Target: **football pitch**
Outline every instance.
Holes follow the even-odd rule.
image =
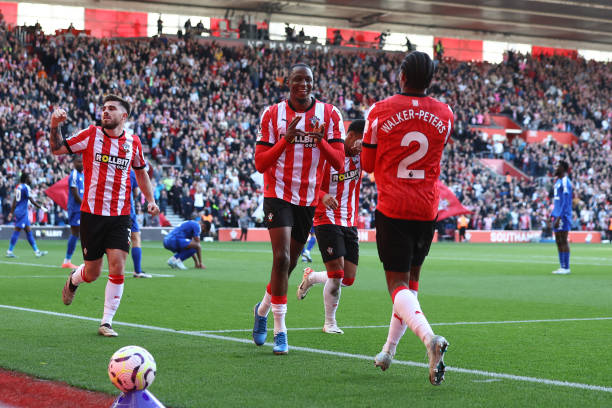
[[[69,271],[60,268],[67,244],[63,241],[39,241],[39,248],[50,251],[46,257],[36,258],[22,235],[15,251],[18,259],[0,258],[0,367],[89,389],[119,395],[107,376],[108,359],[120,347],[133,344],[147,348],[157,361],[157,377],[149,390],[168,407],[389,407],[393,406],[486,407],[612,407],[612,245],[584,244],[571,246],[571,276],[551,275],[558,266],[555,244],[434,244],[421,273],[419,301],[435,332],[446,337],[451,344],[444,360],[448,365],[445,382],[437,388],[428,383],[426,349],[408,329],[389,370],[374,369],[373,358],[385,343],[392,305],[374,243],[362,244],[358,275],[353,287],[343,288],[337,318],[344,335],[323,334],[322,286],[315,286],[304,300],[298,301],[294,295],[305,264],[299,263],[290,280],[287,320],[290,353],[284,357],[272,354],[272,314],[269,319],[268,343],[260,348],[252,344],[253,307],[262,297],[270,275],[271,256],[269,243],[204,243],[202,252],[206,270],[172,270],[165,264],[170,254],[156,242],[143,242],[143,270],[154,275],[153,279],[134,279],[127,274],[124,295],[113,325],[120,337],[106,338],[96,335],[103,307],[106,272],[97,282],[80,286],[72,306],[63,305],[60,294]],[[323,264],[315,246],[313,268],[322,271]],[[72,262],[81,262],[80,246]],[[2,255],[9,242],[0,241]],[[131,257],[126,268],[132,270]]]

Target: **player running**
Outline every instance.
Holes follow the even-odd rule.
[[[71,234],[68,240],[67,247],[66,256],[62,264],[62,268],[67,268],[74,269],[78,267],[71,262],[80,234],[80,209],[84,192],[84,184],[83,163],[81,155],[76,155],[73,159],[73,169],[70,173],[68,187],[68,211]]]
[[[334,169],[341,169],[344,161],[343,141],[345,134],[342,117],[338,109],[332,105],[316,100],[312,94],[313,84],[312,68],[300,62],[291,67],[288,79],[289,99],[266,108],[262,114],[260,130],[256,145],[255,160],[256,169],[264,175],[264,219],[269,232],[272,247],[273,261],[270,281],[263,298],[254,308],[254,319],[253,340],[256,345],[264,345],[267,335],[267,316],[271,308],[274,316],[274,354],[288,354],[287,328],[284,321],[287,308],[287,292],[289,275],[295,267],[311,229],[325,162],[329,161]]]
[[[6,252],[6,257],[13,258],[18,257],[12,252],[15,247],[22,229],[25,230],[27,239],[33,250],[36,257],[40,257],[46,255],[49,251],[40,251],[37,246],[35,239],[30,227],[28,204],[30,202],[36,207],[47,211],[40,202],[33,199],[29,184],[31,184],[30,177],[28,173],[22,173],[20,179],[20,183],[16,186],[11,209],[8,215],[8,221],[14,214],[15,222],[14,231],[10,239],[8,250]]]
[[[130,170],[130,183],[132,187],[132,192],[130,196],[131,204],[130,216],[131,220],[131,256],[133,261],[134,269],[133,278],[152,278],[151,274],[144,273],[141,268],[142,252],[140,227],[138,223],[136,211],[136,203],[134,198],[138,193],[138,182],[134,170]]]
[[[202,259],[200,237],[202,230],[207,231],[207,224],[201,217],[198,222],[191,220],[185,221],[180,225],[174,229],[165,237],[163,243],[164,247],[175,254],[166,261],[170,267],[185,270],[189,269],[181,262],[193,256],[196,269],[204,269],[207,267],[202,264]]]
[[[440,163],[444,147],[452,131],[453,114],[449,106],[426,95],[426,90],[429,86],[435,71],[434,63],[426,53],[415,51],[406,56],[402,63],[399,79],[402,92],[372,105],[368,112],[363,143],[362,164],[366,172],[374,172],[378,195],[377,209],[375,214],[376,238],[379,257],[384,267],[388,289],[394,303],[387,341],[375,359],[375,365],[385,371],[390,365],[399,341],[408,326],[426,346],[429,359],[429,380],[434,385],[440,385],[444,378],[445,366],[442,358],[449,344],[444,337],[435,335],[422,311],[417,297],[418,283],[421,267],[429,251],[434,233],[434,224],[438,213],[439,192],[436,185],[440,172]]]
[[[570,251],[568,239],[569,230],[571,229],[572,213],[572,200],[573,190],[571,181],[568,176],[569,170],[569,164],[565,161],[560,161],[555,171],[555,175],[557,179],[554,186],[553,210],[551,216],[552,217],[555,239],[557,245],[560,268],[552,272],[554,274],[570,274]]]
[[[104,312],[98,333],[109,338],[119,335],[112,329],[112,320],[119,306],[123,292],[125,263],[130,245],[130,203],[131,185],[129,179],[130,168],[134,168],[138,182],[148,202],[148,212],[154,216],[160,212],[154,199],[150,180],[145,170],[146,163],[143,155],[141,142],[137,136],[126,133],[124,127],[131,110],[130,104],[120,96],[108,95],[103,98],[102,117],[102,127],[92,126],[67,139],[62,137],[59,125],[66,120],[68,114],[62,109],[56,109],[51,116],[50,146],[54,155],[82,153],[84,166],[85,191],[81,207],[81,238],[84,263],[72,271],[62,291],[62,299],[65,305],[71,305],[78,286],[84,282],[91,283],[99,277],[102,269],[103,256],[106,252],[109,271],[109,277],[105,292]]]
[[[315,212],[314,220],[315,230],[322,258],[325,264],[326,271],[316,272],[309,268],[305,268],[303,278],[297,290],[297,299],[303,299],[314,284],[325,283],[323,291],[324,297],[325,321],[322,332],[333,334],[343,334],[336,321],[336,314],[341,293],[341,286],[351,286],[354,282],[357,270],[359,254],[359,245],[358,232],[356,227],[359,208],[359,194],[361,183],[361,168],[360,157],[365,120],[355,120],[349,126],[344,144],[345,156],[344,168],[340,171],[333,170],[326,163],[326,173],[321,185],[320,200]]]

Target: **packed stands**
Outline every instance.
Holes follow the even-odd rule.
[[[316,96],[339,107],[347,120],[362,117],[370,104],[397,91],[397,75],[403,54],[372,51],[314,51],[222,46],[209,39],[165,37],[113,40],[79,36],[46,36],[37,30],[9,29],[0,21],[0,177],[1,225],[6,220],[19,172],[26,170],[32,174],[37,193],[68,174],[71,159],[51,157],[47,137],[49,112],[58,105],[68,110],[69,119],[62,133],[67,136],[100,119],[99,102],[108,91],[131,98],[134,113],[128,127],[141,138],[151,163],[150,169],[156,197],[163,213],[170,209],[186,218],[199,211],[212,215],[215,226],[236,226],[239,218],[256,212],[262,193],[256,181],[253,155],[260,111],[266,106],[285,97],[287,68],[296,61],[306,61],[314,67]],[[455,131],[443,162],[443,181],[454,191],[463,204],[474,212],[469,221],[472,229],[547,229],[551,203],[549,197],[555,160],[569,159],[574,187],[575,228],[607,231],[612,211],[610,200],[612,169],[611,150],[612,94],[611,64],[557,56],[532,56],[509,53],[502,64],[460,62],[450,59],[442,60],[429,94],[448,103],[456,113]],[[477,125],[486,125],[490,113],[506,114],[525,129],[547,129],[574,132],[579,138],[578,145],[564,146],[552,141],[529,145],[519,137],[502,141],[485,140],[479,133]],[[478,158],[502,158],[530,176],[529,181],[496,175],[480,164]],[[365,178],[362,193],[363,219],[371,222],[376,201],[374,184]],[[62,225],[66,214],[56,205],[44,222]],[[145,226],[157,223],[142,214]],[[256,226],[262,221],[252,216],[251,223]]]

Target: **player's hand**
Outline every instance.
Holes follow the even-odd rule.
[[[324,123],[318,123],[314,126],[312,131],[307,133],[308,136],[312,137],[315,141],[317,144],[324,137],[325,131],[325,127]]]
[[[555,229],[558,229],[560,225],[560,223],[561,217],[556,217],[558,218],[555,218],[553,225]]]
[[[206,266],[202,264],[196,264],[195,268],[198,269],[206,269]]]
[[[153,202],[149,202],[147,205],[147,212],[152,216],[157,216],[160,212],[160,211],[157,205]]]
[[[329,194],[325,194],[325,195],[322,199],[323,204],[329,209],[334,210],[338,208],[339,204],[335,197]]]
[[[12,213],[8,213],[7,216],[7,222],[10,222],[12,218],[13,214]]]
[[[51,118],[51,127],[53,128],[57,127],[63,122],[67,119],[67,114],[65,110],[60,108],[58,108],[52,113]]]
[[[289,124],[286,130],[284,137],[288,143],[293,143],[293,140],[294,142],[296,136],[301,136],[305,134],[302,130],[296,129],[297,125],[302,118],[300,116],[296,116]]]

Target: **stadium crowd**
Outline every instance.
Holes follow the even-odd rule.
[[[0,224],[5,223],[19,173],[28,170],[40,198],[44,189],[69,174],[70,161],[52,158],[48,144],[48,120],[52,107],[60,106],[67,110],[69,118],[62,134],[69,135],[100,120],[99,102],[108,91],[130,98],[134,112],[128,127],[143,140],[156,197],[163,214],[171,209],[185,218],[201,212],[217,226],[237,226],[240,219],[256,226],[262,221],[254,216],[262,197],[253,157],[260,112],[266,106],[286,97],[286,69],[299,59],[314,66],[316,96],[339,107],[347,120],[362,117],[372,103],[396,92],[397,75],[403,54],[361,51],[291,51],[265,48],[226,48],[208,40],[157,37],[137,40],[115,40],[67,36],[46,36],[36,31],[24,36],[8,29],[0,16]],[[563,157],[573,165],[575,228],[607,231],[612,213],[610,201],[611,176],[612,71],[609,64],[562,57],[538,57],[509,53],[502,64],[469,63],[448,59],[442,60],[429,94],[449,104],[455,112],[455,130],[442,163],[442,177],[466,207],[473,211],[469,227],[481,229],[548,229],[554,162]],[[505,113],[526,129],[550,129],[574,132],[579,138],[578,144],[567,148],[552,141],[540,144],[527,144],[520,138],[495,143],[484,140],[472,126],[487,125],[488,113]],[[479,157],[504,158],[532,178],[525,181],[493,174],[478,162]],[[375,184],[365,177],[361,194],[362,222],[367,227],[372,221],[376,200]],[[48,216],[41,214],[38,221],[61,225],[66,215],[56,204]],[[138,205],[144,225],[156,225],[157,220],[144,216],[142,199]]]

